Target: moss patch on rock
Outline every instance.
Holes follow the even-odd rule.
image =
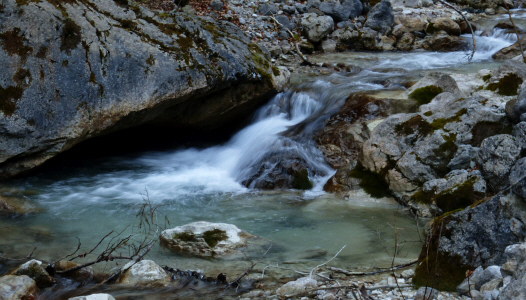
[[[219,229],[216,229],[212,230],[206,231],[203,233],[203,237],[206,243],[212,248],[213,248],[221,241],[227,240],[228,236],[225,231]]]
[[[483,140],[489,137],[500,134],[511,134],[514,127],[510,124],[504,124],[504,122],[491,122],[483,121],[485,122],[480,122],[475,125],[471,130],[472,134],[472,139],[470,144],[475,147],[480,147]]]
[[[24,62],[31,53],[32,53],[33,49],[25,44],[26,40],[23,36],[20,35],[20,28],[14,28],[13,30],[9,30],[3,33],[0,33],[0,46],[10,55],[19,55]]]
[[[443,88],[432,85],[429,85],[424,87],[415,89],[410,95],[409,93],[409,98],[415,101],[420,105],[426,104],[430,103],[432,99],[443,92]]]
[[[395,126],[395,131],[400,134],[409,135],[417,133],[423,136],[427,136],[434,130],[430,123],[423,119],[421,115],[416,115],[410,119]]]
[[[454,211],[458,209],[463,209],[469,206],[478,201],[482,198],[483,194],[480,194],[473,191],[473,187],[475,183],[479,180],[477,177],[472,177],[464,182],[449,189],[444,190],[437,194],[435,201],[437,206],[444,212],[449,212]]]
[[[77,48],[81,41],[81,28],[75,23],[70,19],[65,19],[64,25],[62,29],[60,50],[68,53],[69,54],[71,50]]]
[[[434,219],[427,242],[423,245],[413,279],[416,288],[423,286],[432,287],[439,290],[456,292],[456,287],[464,280],[466,271],[472,268],[463,264],[459,256],[449,256],[439,251],[440,237],[450,235],[446,228],[448,223],[450,222],[449,218],[455,211],[440,217]]]
[[[17,108],[17,101],[22,98],[24,90],[23,88],[16,86],[9,86],[6,88],[2,88],[0,85],[0,111],[6,116],[11,116]]]
[[[305,190],[312,189],[313,185],[312,181],[309,179],[308,175],[308,171],[305,169],[301,169],[301,170],[294,173],[293,176],[291,184],[294,189]]]
[[[180,232],[182,233],[177,233],[173,235],[173,236],[174,239],[178,239],[185,242],[196,242],[198,241],[196,236],[193,233],[189,232]]]
[[[359,185],[363,190],[374,198],[379,198],[386,197],[390,196],[389,186],[385,180],[382,175],[374,173],[369,171],[361,164],[357,164],[355,168],[348,173],[349,177],[356,178],[361,180]]]
[[[498,94],[506,96],[513,96],[518,95],[518,90],[520,86],[523,82],[523,79],[518,76],[514,73],[511,73],[506,75],[497,82],[491,83],[487,85],[486,90],[496,91]]]

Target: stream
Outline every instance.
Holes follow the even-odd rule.
[[[342,247],[347,246],[330,264],[345,269],[366,269],[390,266],[395,236],[394,225],[403,229],[397,238],[404,243],[395,263],[404,263],[417,258],[422,246],[418,229],[428,220],[416,221],[408,214],[397,212],[401,209],[392,198],[373,199],[362,191],[355,192],[347,199],[323,192],[323,185],[335,172],[326,163],[311,137],[331,115],[338,111],[350,93],[358,91],[384,93],[395,97],[404,92],[403,83],[421,78],[426,71],[435,70],[457,73],[471,73],[483,69],[493,69],[501,63],[491,60],[491,55],[516,41],[516,36],[497,29],[491,36],[480,36],[482,30],[477,31],[477,50],[472,63],[468,63],[466,51],[442,53],[436,52],[400,52],[382,53],[348,52],[312,56],[312,61],[356,65],[362,69],[355,72],[313,76],[296,76],[292,78],[293,86],[273,98],[252,117],[252,122],[225,142],[216,145],[146,151],[118,156],[93,158],[57,172],[43,171],[30,176],[0,183],[0,192],[5,196],[20,197],[35,206],[37,211],[26,216],[0,217],[0,254],[9,257],[24,257],[36,247],[34,257],[46,261],[53,261],[75,250],[79,238],[82,252],[90,249],[110,230],[129,232],[138,221],[136,217],[139,206],[147,198],[155,205],[161,205],[161,211],[167,218],[169,228],[197,221],[229,223],[272,242],[273,248],[263,259],[261,265],[281,265],[291,269],[305,271],[332,258]],[[312,179],[314,187],[307,191],[282,190],[276,191],[263,191],[244,186],[242,182],[252,176],[265,156],[277,151],[301,157],[316,174]],[[146,257],[160,264],[180,269],[198,270],[210,277],[223,272],[233,279],[251,265],[247,260],[204,259],[182,256],[156,245]],[[291,271],[269,268],[265,275],[276,278],[292,275]],[[526,27],[526,13],[517,9],[513,14],[519,26]],[[491,18],[478,22],[479,29],[491,29],[499,19]],[[305,125],[293,136],[281,134],[302,121]],[[116,266],[114,261],[96,266],[96,271],[107,271]],[[250,250],[247,255],[256,261],[266,248]],[[0,275],[18,264],[0,262]],[[464,35],[465,40],[470,40],[472,35]],[[322,254],[313,257],[313,252]]]

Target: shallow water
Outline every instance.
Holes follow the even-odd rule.
[[[254,115],[252,123],[224,143],[210,147],[180,148],[101,158],[93,158],[59,171],[50,171],[4,183],[0,188],[3,194],[23,197],[42,211],[24,217],[0,218],[0,253],[9,257],[24,257],[36,246],[34,256],[42,260],[53,261],[75,249],[79,238],[82,242],[81,251],[89,249],[111,230],[122,231],[126,234],[137,232],[137,211],[145,196],[155,205],[162,205],[160,209],[170,223],[169,228],[200,220],[229,223],[269,241],[274,247],[263,259],[262,265],[285,265],[292,269],[305,271],[329,259],[346,244],[346,248],[330,264],[343,268],[370,268],[374,266],[390,266],[396,222],[402,247],[397,263],[412,260],[418,256],[421,246],[417,223],[406,213],[397,213],[398,205],[391,199],[374,200],[361,191],[345,200],[322,192],[322,186],[334,172],[324,161],[311,138],[327,118],[342,106],[349,93],[357,91],[403,91],[402,83],[420,78],[426,71],[437,70],[465,73],[497,67],[498,63],[491,60],[491,54],[515,42],[515,37],[497,30],[489,37],[477,36],[478,51],[472,63],[467,62],[466,52],[438,53],[423,52],[363,53],[358,52],[328,54],[311,59],[326,62],[343,62],[363,67],[361,72],[336,74],[309,79],[274,98]],[[273,151],[282,151],[302,157],[317,175],[312,177],[315,188],[308,192],[290,191],[261,192],[245,187],[241,183],[267,154]],[[200,270],[210,277],[222,272],[233,278],[248,267],[247,259],[219,260],[185,257],[156,246],[147,256],[158,263],[181,269]],[[267,244],[251,249],[246,255],[255,260],[268,248]],[[277,277],[295,274],[290,271],[270,268],[267,273]],[[116,263],[109,263],[98,266],[100,271],[109,271]],[[16,264],[0,265],[0,274]],[[326,253],[314,258],[307,258],[312,251]],[[521,19],[525,14],[516,10]],[[293,129],[294,134],[282,134]]]

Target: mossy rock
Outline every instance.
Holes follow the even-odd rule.
[[[427,136],[433,132],[434,128],[420,115],[416,115],[408,120],[399,124],[395,126],[395,130],[398,134],[409,135],[416,133],[423,136]]]
[[[484,194],[480,193],[474,192],[474,184],[480,179],[477,177],[472,177],[464,182],[449,189],[442,191],[436,195],[436,205],[444,212],[449,212],[454,211],[459,209],[463,209],[475,203],[483,198]]]
[[[313,185],[312,181],[309,179],[308,175],[308,171],[305,169],[300,169],[302,170],[296,172],[293,174],[293,178],[291,184],[294,189],[305,190],[307,190],[312,189]]]
[[[0,111],[6,116],[10,116],[14,113],[17,108],[17,101],[21,99],[23,95],[24,89],[18,86],[9,86],[6,88],[2,88],[0,85]]]
[[[215,230],[211,230],[203,232],[202,236],[206,243],[212,248],[213,248],[221,241],[227,240],[228,236],[225,231],[218,229],[213,229]]]
[[[60,50],[68,53],[69,54],[71,50],[77,48],[80,43],[82,38],[81,33],[81,28],[75,22],[70,19],[66,19],[66,20],[62,29],[61,40],[61,45]]]
[[[447,225],[450,221],[449,217],[457,211],[455,211],[434,219],[427,241],[423,246],[420,254],[413,278],[413,282],[416,288],[424,286],[433,288],[444,291],[456,292],[456,287],[466,278],[466,271],[473,269],[469,266],[463,264],[459,256],[449,256],[438,251],[441,236],[448,236]]]
[[[17,55],[21,57],[22,61],[25,61],[29,55],[33,52],[33,48],[25,45],[27,41],[20,33],[21,32],[20,28],[14,28],[13,30],[9,30],[4,32],[5,33],[0,33],[0,46],[10,55]]]
[[[430,103],[435,97],[443,92],[443,88],[432,85],[428,85],[430,86],[427,86],[415,89],[410,95],[409,93],[409,99],[411,99],[415,101],[419,104],[421,105]]]
[[[391,196],[389,186],[385,180],[382,175],[371,172],[362,165],[358,163],[354,169],[349,172],[349,177],[356,178],[361,180],[359,185],[363,190],[374,198],[379,198]]]
[[[513,96],[518,95],[518,90],[520,86],[523,82],[523,79],[518,76],[514,73],[511,73],[506,75],[497,82],[491,83],[487,85],[486,90],[490,90],[496,92],[501,95],[506,96]]]
[[[178,239],[185,242],[197,242],[198,240],[196,236],[193,233],[189,232],[180,232],[182,233],[178,233],[174,234],[173,238],[176,239]]]

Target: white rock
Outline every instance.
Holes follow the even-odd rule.
[[[192,254],[201,256],[226,255],[237,253],[237,249],[247,246],[248,238],[254,238],[256,237],[246,232],[231,224],[221,223],[212,223],[203,221],[199,221],[170,229],[164,230],[161,234],[160,238],[162,244],[173,250],[178,251],[187,252]],[[278,81],[284,84],[287,79],[287,74],[291,74],[286,67],[279,67],[280,75],[273,77]],[[221,239],[215,239],[216,245],[208,243],[205,237],[213,231],[217,231],[217,235],[221,236]]]
[[[0,277],[0,300],[15,300],[34,298],[38,289],[35,281],[26,275],[20,276],[8,275]]]
[[[84,296],[80,296],[72,298],[67,299],[69,300],[114,300],[116,299],[112,296],[108,294],[91,294],[93,295]]]
[[[284,285],[277,290],[277,295],[282,297],[286,297],[286,296],[295,294],[309,289],[317,288],[317,281],[311,278],[305,277],[301,277],[303,278],[300,278],[295,281],[289,282]]]
[[[166,273],[167,272],[154,262],[150,260],[144,260],[135,264],[127,271],[122,275],[120,279],[120,283],[125,285],[132,286],[147,286],[152,285],[159,286],[163,286],[167,285],[170,281],[170,276]]]
[[[415,273],[413,269],[409,269],[407,270],[406,270],[401,273],[401,277],[407,279],[411,278],[413,277]]]

